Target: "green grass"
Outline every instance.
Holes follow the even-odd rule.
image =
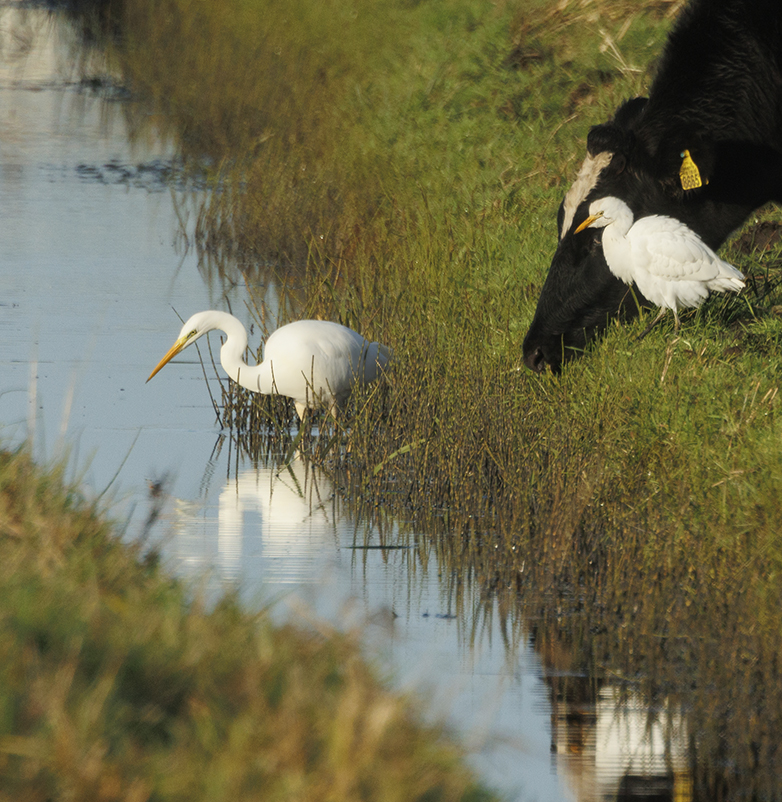
[[[229,258],[238,255],[247,281],[283,280],[301,315],[338,319],[394,347],[397,361],[384,387],[359,396],[349,433],[350,450],[321,454],[357,503],[383,503],[427,538],[443,576],[500,601],[510,622],[532,613],[540,639],[568,642],[571,661],[648,683],[678,696],[690,713],[699,767],[695,789],[707,799],[736,787],[770,798],[779,795],[776,747],[769,734],[780,730],[781,587],[782,457],[779,402],[781,326],[780,245],[756,246],[765,225],[780,221],[775,208],[761,211],[723,252],[752,278],[741,298],[713,298],[674,334],[669,320],[639,343],[644,321],[616,327],[558,378],[530,374],[521,367],[521,345],[555,246],[556,209],[583,156],[586,133],[626,98],[644,92],[676,3],[440,1],[379,5],[368,0],[338,7],[301,2],[283,24],[274,3],[203,4],[187,0],[127,0],[114,10],[123,34],[113,58],[139,96],[148,99],[159,123],[218,188],[200,214],[200,246],[229,282],[239,277]],[[269,402],[228,397],[246,428],[269,418]]]
[[[442,729],[421,723],[411,700],[390,694],[377,679],[349,635],[271,624],[267,613],[248,614],[229,596],[207,610],[198,595],[159,570],[153,553],[146,556],[122,543],[103,516],[63,482],[59,471],[40,471],[24,453],[0,453],[0,798],[32,800],[290,800],[486,800],[493,798],[476,784]]]

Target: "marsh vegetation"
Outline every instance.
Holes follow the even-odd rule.
[[[530,633],[553,664],[639,685],[653,697],[672,698],[689,715],[696,799],[781,797],[778,733],[782,728],[779,665],[782,654],[782,457],[779,400],[782,303],[778,209],[761,209],[729,243],[723,254],[748,276],[748,287],[739,298],[716,298],[685,319],[677,336],[665,322],[641,342],[636,341],[649,319],[616,327],[559,377],[533,375],[520,365],[521,344],[554,246],[557,205],[580,163],[589,126],[607,119],[621,100],[644,92],[678,2],[498,2],[440,0],[424,3],[297,3],[116,0],[102,6],[103,22],[112,31],[111,62],[148,113],[142,118],[174,138],[191,168],[215,187],[199,214],[198,241],[204,260],[226,280],[262,284],[272,276],[284,283],[296,315],[335,319],[395,348],[396,364],[386,383],[356,396],[345,448],[327,448],[320,456],[356,504],[385,504],[413,531],[424,532],[441,574],[458,589],[480,588],[488,612],[500,609],[511,637]],[[224,402],[246,448],[267,449],[269,432],[285,440],[289,411],[277,401],[249,399],[230,388]],[[241,277],[229,271],[229,255],[244,265]],[[259,306],[260,326],[275,324]]]

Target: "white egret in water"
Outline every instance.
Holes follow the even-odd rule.
[[[335,416],[336,410],[344,404],[355,384],[364,384],[375,380],[391,359],[391,349],[376,342],[371,343],[352,329],[334,322],[315,320],[302,320],[285,325],[273,332],[265,344],[263,362],[252,367],[243,360],[248,341],[246,330],[240,321],[231,314],[213,310],[196,313],[183,326],[175,343],[151,373],[148,382],[176,355],[211,330],[220,329],[227,335],[220,352],[221,364],[232,380],[254,392],[283,395],[293,399],[299,417],[303,419],[306,409],[326,405]]]
[[[602,236],[603,252],[610,271],[628,285],[635,283],[640,291],[649,301],[662,309],[649,327],[647,332],[659,321],[669,308],[673,311],[676,331],[679,327],[678,309],[700,306],[711,291],[722,292],[728,290],[739,291],[745,286],[743,274],[732,265],[721,259],[698,235],[679,220],[667,216],[653,215],[641,218],[633,222],[632,210],[620,199],[610,196],[591,202],[589,209],[589,215],[574,232],[578,233],[588,227],[605,229]]]

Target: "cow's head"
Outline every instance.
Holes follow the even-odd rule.
[[[725,210],[716,209],[708,183],[713,176],[717,147],[683,124],[675,125],[675,136],[644,120],[647,98],[637,98],[622,104],[611,122],[592,128],[587,141],[587,156],[576,179],[561,204],[558,217],[559,241],[539,299],[535,315],[523,345],[525,365],[540,372],[548,366],[556,373],[565,362],[582,352],[586,344],[600,334],[612,318],[631,319],[646,302],[635,288],[628,287],[610,272],[602,253],[602,230],[590,228],[575,234],[577,226],[587,217],[590,202],[603,196],[615,196],[627,202],[636,217],[662,213],[676,217],[692,227],[713,247],[718,247],[731,228],[741,221],[747,210],[726,214]],[[689,151],[700,172],[702,186],[685,190],[680,174],[685,150]]]

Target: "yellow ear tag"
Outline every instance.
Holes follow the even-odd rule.
[[[689,151],[685,149],[680,155],[683,159],[680,169],[679,174],[682,187],[685,191],[701,187],[704,183],[699,172],[698,168],[692,158]]]

